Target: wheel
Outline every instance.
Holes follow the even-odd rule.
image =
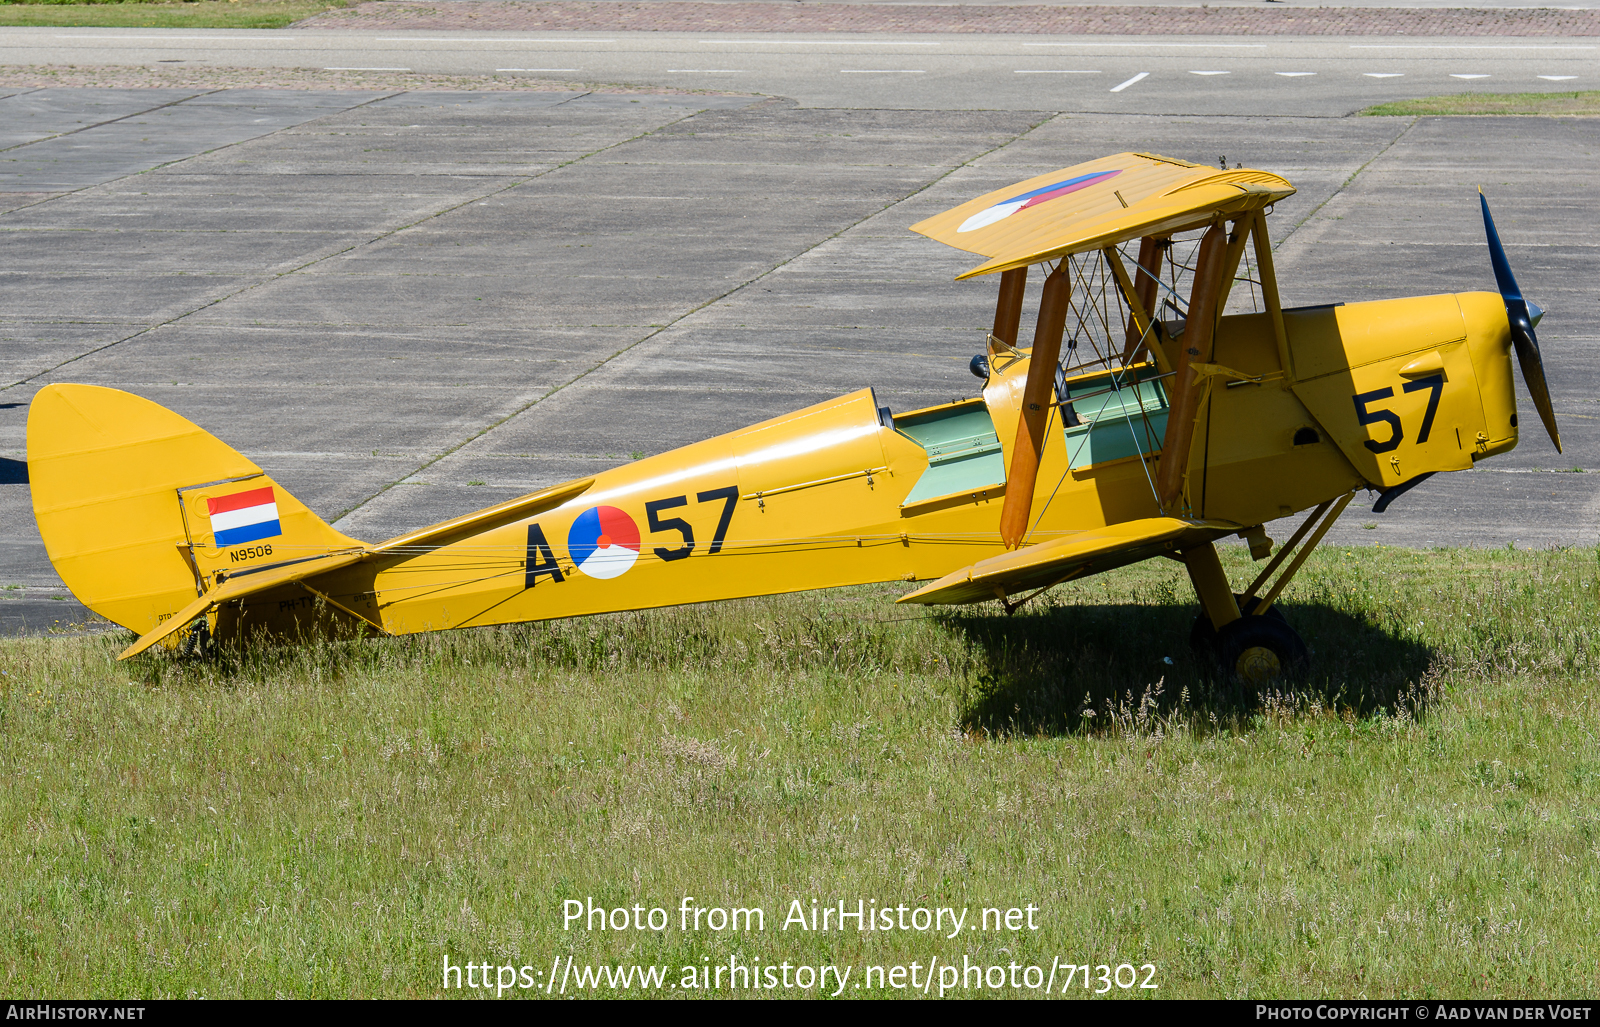
[[[1274,619],[1268,615],[1242,617],[1217,632],[1215,651],[1217,662],[1224,675],[1247,686],[1260,687],[1277,681],[1302,675],[1309,665],[1309,653],[1302,638],[1283,621]]]
[[[1210,618],[1202,611],[1196,618],[1191,628],[1190,641],[1191,648],[1198,656],[1211,657],[1215,652],[1217,631],[1213,628]],[[1248,599],[1236,593],[1235,599],[1239,604],[1242,616],[1249,617],[1260,602],[1260,596],[1253,596]],[[1287,621],[1278,606],[1274,604],[1267,611],[1264,617],[1286,625]]]

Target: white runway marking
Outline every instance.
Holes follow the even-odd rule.
[[[1564,81],[1574,79],[1578,77],[1574,75],[1540,75],[1536,77],[1543,80],[1558,81]]]
[[[1205,76],[1225,75],[1231,73],[1227,71],[1207,70],[1192,70],[1188,73],[1196,75]]]
[[[581,69],[575,68],[496,68],[495,72],[538,72],[549,73],[553,72],[572,73],[578,73]]]
[[[395,71],[408,72],[412,69],[401,67],[363,67],[336,66],[332,67],[325,67],[324,70],[344,70],[367,71]]]
[[[1318,73],[1312,72],[1275,72],[1276,75],[1284,77],[1303,77],[1316,75]]]
[[[1119,92],[1141,81],[1149,76],[1149,72],[1141,72],[1109,90],[1114,93]]]
[[[1577,46],[1565,45],[1557,46],[1535,45],[1464,44],[1354,44],[1349,48],[1356,49],[1438,49],[1447,50],[1470,49],[1514,50],[1594,50],[1595,46]]]
[[[1364,77],[1382,78],[1399,77],[1403,77],[1403,73],[1364,73]]]
[[[568,38],[564,39],[546,38],[481,38],[381,37],[375,41],[384,42],[435,42],[460,43],[615,43],[616,39],[582,39]]]
[[[826,45],[830,46],[843,45],[908,46],[938,46],[943,44],[938,42],[906,41],[821,40],[738,40],[704,39],[697,42],[705,44],[772,45]]]
[[[857,73],[866,74],[919,74],[926,73],[925,70],[913,69],[841,69],[840,73],[845,74]]]
[[[1491,77],[1487,74],[1462,74],[1452,73],[1450,77],[1461,79],[1477,79]]]
[[[215,40],[222,43],[238,43],[261,42],[261,38],[254,35],[58,35],[58,40]]]
[[[1135,48],[1266,48],[1267,44],[1188,43],[1134,43],[1060,42],[1058,43],[1026,43],[1020,44],[1026,47],[1096,46],[1126,47]]]
[[[1099,74],[1103,72],[1096,70],[1040,70],[1018,69],[1013,72],[1017,74]]]
[[[743,69],[667,69],[667,73],[708,74],[729,74],[744,73]]]

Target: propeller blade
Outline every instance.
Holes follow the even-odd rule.
[[[1495,226],[1487,201],[1480,187],[1479,194],[1493,271],[1505,305],[1512,340],[1515,347],[1521,372],[1540,417],[1558,453],[1563,450],[1552,406],[1534,326],[1545,312],[1536,305],[1530,305],[1521,294]]]
[[[1519,363],[1526,384],[1548,434],[1558,453],[1564,452],[1544,375],[1542,361],[1531,331],[1527,333],[1527,345],[1523,344],[1521,339],[1513,332]]]
[[[1512,301],[1524,303],[1521,293],[1511,269],[1492,217],[1486,198],[1480,187],[1479,194],[1492,265],[1498,289],[1509,306]]]

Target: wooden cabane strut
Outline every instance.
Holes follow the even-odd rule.
[[[1204,382],[1192,365],[1212,363],[1224,264],[1224,233],[1221,223],[1214,223],[1203,235],[1196,260],[1187,319],[1182,333],[1174,340],[1176,353],[1168,352],[1175,371],[1175,381],[1169,392],[1169,414],[1156,479],[1157,498],[1163,513],[1172,516],[1180,515],[1188,461],[1204,389]]]
[[[1028,374],[1023,391],[1022,404],[1000,524],[1001,537],[1008,549],[1016,549],[1027,532],[1040,459],[1055,406],[1052,401],[1056,370],[1070,304],[1071,277],[1064,259],[1044,283]]]

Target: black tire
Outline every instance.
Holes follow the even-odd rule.
[[[1190,641],[1191,648],[1199,657],[1212,658],[1216,653],[1217,634],[1209,617],[1202,611],[1196,618],[1191,628]],[[1235,599],[1239,604],[1242,615],[1246,617],[1252,616],[1252,612],[1260,603],[1260,596],[1251,597],[1247,600],[1241,595],[1236,594]],[[1276,603],[1262,616],[1287,626],[1287,621]]]
[[[1309,651],[1300,636],[1284,622],[1271,618],[1270,614],[1261,616],[1245,616],[1227,625],[1217,633],[1215,653],[1219,668],[1226,678],[1249,687],[1257,688],[1304,675],[1309,666],[1310,658]]]

